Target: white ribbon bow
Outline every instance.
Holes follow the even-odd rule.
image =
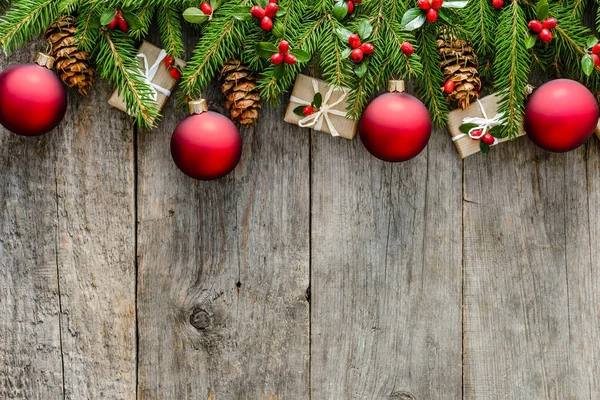
[[[332,86],[326,94],[318,111],[300,120],[298,124],[301,127],[314,127],[315,130],[321,130],[323,122],[324,120],[326,122],[332,136],[339,136],[339,132],[335,128],[329,117],[329,114],[346,117],[346,112],[344,111],[335,110],[332,108],[344,101],[348,93],[347,89],[343,88],[339,89]],[[311,106],[312,103],[291,95],[290,100],[301,105]],[[334,91],[342,91],[343,93],[338,100],[329,105],[328,103]],[[314,94],[319,93],[318,81],[313,78],[312,83]]]
[[[477,99],[477,103],[479,106],[483,116],[483,118],[479,117],[465,117],[462,122],[462,124],[473,124],[477,125],[469,130],[468,134],[461,134],[453,137],[452,140],[456,141],[468,135],[471,139],[478,140],[493,127],[501,125],[504,123],[504,114],[500,113],[496,114],[493,119],[489,119],[485,111],[482,103]],[[496,145],[498,141],[496,137],[492,145]],[[478,136],[473,133],[479,131],[481,132]]]
[[[152,82],[161,64],[167,55],[166,51],[162,49],[157,59],[153,65],[149,68],[148,60],[145,54],[141,53],[136,55],[143,60],[144,65],[144,69],[143,74],[144,80],[151,88],[153,92],[152,98],[156,103],[158,96],[158,91],[166,96],[170,96],[171,91],[156,84]]]

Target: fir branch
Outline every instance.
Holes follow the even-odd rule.
[[[136,21],[130,28],[129,35],[135,39],[140,40],[144,38],[148,33],[151,24],[154,11],[156,6],[151,5],[148,1],[148,3],[138,8],[130,14],[132,18]],[[181,27],[179,24],[179,33],[181,36]],[[159,16],[159,31],[160,29],[160,14]]]
[[[58,8],[58,12],[59,16],[68,15],[70,15],[74,13],[81,4],[83,0],[61,0],[59,3]]]
[[[159,6],[157,14],[157,20],[159,31],[164,48],[169,55],[176,57],[181,57],[184,48],[182,35],[181,18],[180,19],[181,11],[177,6],[166,0]]]
[[[0,20],[0,46],[7,55],[17,48],[22,47],[34,37],[43,33],[52,22],[57,19],[57,4],[56,0],[20,0],[14,4]]]
[[[79,48],[84,51],[91,52],[96,46],[99,40],[100,32],[99,12],[95,6],[97,5],[97,1],[87,1],[80,7],[80,16],[76,21],[77,28],[76,38]]]
[[[335,32],[341,25],[331,14],[327,14],[321,19],[322,23],[321,29],[318,30],[319,48],[317,51],[319,56],[319,64],[323,72],[323,79],[330,84],[336,87],[348,86],[349,77],[353,72],[346,60],[341,57],[344,47],[338,39]]]
[[[491,56],[493,52],[495,32],[497,25],[497,12],[493,7],[490,0],[470,0],[467,4],[466,8],[459,14],[461,15],[460,24],[469,34],[470,41],[480,56],[485,57]]]

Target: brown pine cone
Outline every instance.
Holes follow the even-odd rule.
[[[237,60],[229,60],[223,67],[219,79],[221,86],[221,90],[226,98],[225,106],[230,111],[231,119],[245,126],[251,126],[257,123],[259,116],[259,110],[262,106],[259,90],[256,81],[257,80],[252,71]]]
[[[447,95],[447,101],[464,109],[468,107],[471,102],[479,98],[479,92],[481,89],[481,82],[478,69],[478,59],[474,49],[466,41],[456,38],[449,34],[443,34],[438,40],[438,47],[441,58],[441,66],[444,76],[444,82],[452,81],[455,83],[454,90]]]

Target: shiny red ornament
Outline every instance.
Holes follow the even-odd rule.
[[[586,142],[593,133],[598,122],[599,112],[595,97],[586,87],[576,81],[564,79],[556,79],[541,86],[530,96],[526,106],[524,122],[528,137],[537,145],[546,150],[556,152],[564,152],[572,150]]]
[[[374,99],[366,108],[359,123],[360,138],[366,149],[374,156],[384,161],[399,162],[408,160],[418,155],[426,146],[430,137],[432,125],[428,111],[421,101],[407,93],[393,92],[384,94]]]
[[[61,121],[65,114],[67,106],[67,95],[65,89],[56,75],[44,66],[36,64],[17,64],[0,73],[0,123],[7,129],[17,134],[27,136],[37,136],[48,132],[55,128]]]
[[[171,152],[173,160],[179,169],[187,175],[197,180],[211,180],[218,179],[227,175],[234,169],[240,160],[242,149],[242,141],[239,131],[232,121],[220,114],[209,111],[204,111],[198,114],[191,115],[178,124],[174,131],[171,141]]]

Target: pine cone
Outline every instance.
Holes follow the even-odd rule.
[[[451,79],[455,84],[455,88],[447,97],[448,102],[456,104],[463,109],[467,108],[473,100],[479,99],[479,92],[481,88],[481,82],[478,69],[478,59],[474,49],[466,41],[458,39],[448,34],[441,36],[438,40],[438,50],[442,59],[441,66],[444,76],[444,83]]]
[[[93,84],[95,73],[88,60],[88,53],[80,51],[75,43],[75,35],[77,30],[74,17],[68,16],[60,19],[51,25],[46,31],[45,36],[51,46],[50,55],[55,58],[55,62],[54,67],[62,81],[70,88],[75,88],[82,96],[87,96]]]
[[[259,117],[259,110],[262,106],[259,90],[256,81],[257,80],[250,69],[237,60],[229,60],[223,67],[219,78],[221,85],[221,90],[226,98],[225,106],[230,111],[231,119],[238,122],[242,125],[250,126],[256,124]]]

